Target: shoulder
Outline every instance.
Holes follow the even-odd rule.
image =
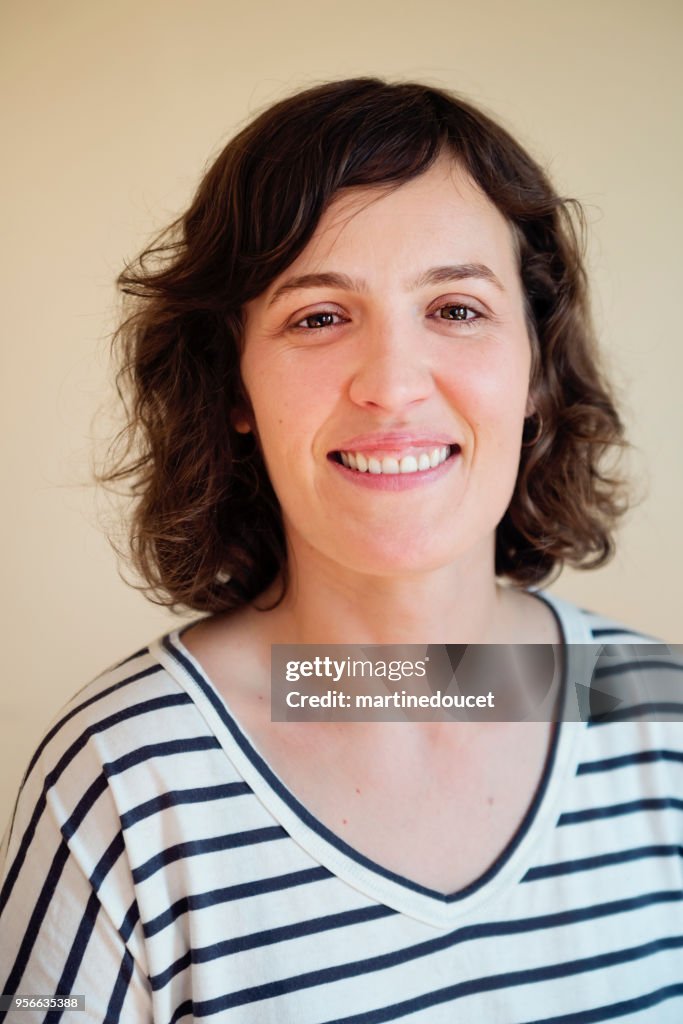
[[[22,787],[27,785],[36,771],[46,782],[53,782],[64,773],[72,762],[82,764],[88,753],[97,751],[99,763],[109,763],[143,738],[148,741],[167,732],[172,719],[188,721],[182,710],[190,707],[192,702],[179,684],[166,670],[156,651],[159,641],[155,642],[110,667],[81,689],[57,713],[47,729],[28,766]]]
[[[634,739],[653,748],[674,746],[679,750],[683,745],[683,653],[678,646],[668,644],[647,632],[591,609],[584,608],[544,592],[540,596],[551,605],[561,622],[566,643],[574,713],[591,727],[593,733],[604,733],[602,726],[621,724],[628,727]],[[622,740],[626,734],[620,731]]]
[[[47,822],[82,852],[101,847],[97,834],[115,834],[121,829],[121,818],[133,807],[155,799],[178,784],[180,760],[185,768],[194,757],[204,766],[207,753],[220,751],[220,745],[188,693],[159,658],[159,640],[112,666],[83,688],[56,714],[27,765],[5,841],[5,856],[10,862],[22,845],[27,846]],[[89,862],[83,869],[92,871],[94,864]]]
[[[533,592],[535,596],[542,600],[552,609],[562,626],[565,643],[585,643],[662,644],[660,640],[645,631],[624,623],[613,617],[590,608],[580,606],[549,591],[541,590]]]

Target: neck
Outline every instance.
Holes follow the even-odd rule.
[[[519,593],[496,584],[492,550],[488,544],[485,549],[473,552],[457,563],[429,571],[395,576],[377,576],[341,571],[339,565],[331,567],[313,551],[302,560],[300,553],[289,553],[290,579],[285,598],[272,614],[271,622],[279,642],[298,643],[420,644],[431,643],[492,643],[513,642],[519,638]],[[269,598],[280,591],[276,584],[264,597]]]

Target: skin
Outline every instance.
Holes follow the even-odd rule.
[[[512,233],[505,219],[458,166],[443,158],[422,176],[395,189],[354,189],[332,201],[308,246],[288,269],[246,308],[242,374],[252,408],[234,412],[233,427],[255,432],[283,511],[291,581],[284,601],[268,612],[251,607],[203,620],[182,637],[255,745],[281,779],[319,819],[376,862],[441,892],[452,892],[476,878],[503,849],[524,816],[543,770],[552,731],[550,723],[359,722],[274,723],[269,720],[270,648],[271,643],[405,643],[562,642],[552,612],[535,597],[497,583],[494,571],[495,530],[510,501],[518,468],[524,417],[534,411],[529,389],[531,349]],[[376,455],[418,454],[436,434],[460,445],[457,455],[407,488],[363,485],[329,456],[360,436]],[[434,267],[477,264],[488,272],[416,286],[415,279]],[[294,277],[324,273],[346,274],[355,284],[284,289]],[[279,591],[277,583],[257,604],[265,608]],[[453,319],[449,310],[466,307],[466,321]],[[458,827],[444,831],[445,819]]]

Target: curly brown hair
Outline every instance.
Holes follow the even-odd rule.
[[[583,217],[579,203],[559,197],[541,168],[505,130],[476,108],[446,91],[414,83],[389,84],[373,77],[327,83],[298,93],[268,108],[229,142],[206,173],[188,210],[119,275],[119,286],[133,306],[114,338],[122,361],[117,384],[127,410],[127,424],[117,438],[100,479],[110,484],[126,481],[135,503],[130,541],[132,558],[154,601],[204,611],[228,610],[253,600],[279,575],[287,586],[285,543],[279,506],[254,437],[234,430],[230,419],[247,401],[240,375],[243,305],[260,294],[302,253],[323,213],[340,189],[376,185],[398,186],[425,172],[443,152],[457,160],[511,224],[516,242],[532,351],[531,389],[536,411],[526,424],[518,475],[511,503],[496,531],[495,573],[520,586],[539,584],[568,563],[585,569],[601,565],[612,556],[614,523],[628,506],[624,480],[604,467],[605,456],[626,446],[622,424],[600,366],[590,319],[582,255]]]

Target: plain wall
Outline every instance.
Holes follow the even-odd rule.
[[[649,493],[622,530],[618,556],[607,568],[589,573],[564,572],[553,591],[674,642],[680,641],[680,558],[677,526],[683,501],[681,465],[683,348],[680,323],[682,208],[680,199],[683,6],[676,0],[575,0],[571,2],[424,0],[402,6],[395,0],[292,0],[285,4],[246,4],[213,0],[120,0],[110,4],[70,0],[29,5],[5,0],[2,13],[0,67],[3,103],[2,220],[2,481],[4,671],[0,696],[0,822],[6,819],[30,752],[59,706],[94,675],[178,621],[122,582],[101,527],[89,474],[94,439],[107,431],[93,416],[112,393],[107,344],[117,312],[113,281],[125,261],[186,205],[209,158],[254,112],[285,94],[323,80],[367,74],[426,81],[462,92],[503,121],[550,171],[560,189],[584,202],[591,230],[590,261],[597,324],[620,395],[631,438],[638,448],[637,476]]]

